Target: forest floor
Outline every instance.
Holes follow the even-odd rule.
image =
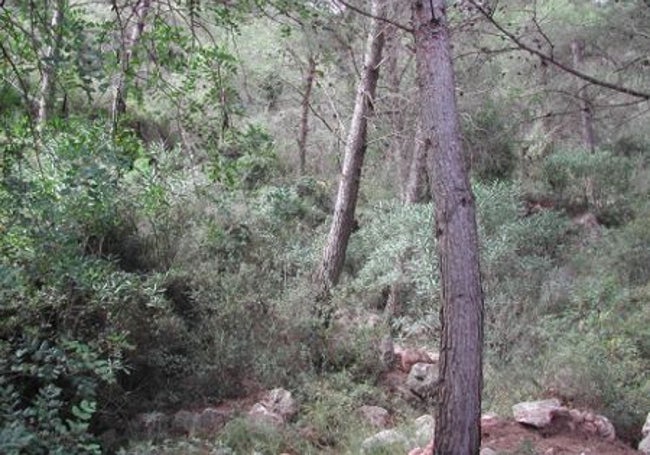
[[[624,455],[641,453],[620,441],[607,441],[591,435],[576,431],[571,432],[567,431],[545,437],[540,431],[522,425],[510,419],[496,419],[494,423],[482,429],[482,447],[492,448],[497,454],[528,455]]]

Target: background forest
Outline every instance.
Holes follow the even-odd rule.
[[[378,387],[383,368],[376,348],[387,335],[400,343],[438,348],[440,295],[427,167],[430,156],[419,141],[418,96],[409,9],[404,2],[387,1],[390,20],[368,134],[354,229],[339,283],[332,291],[333,324],[323,328],[314,311],[313,277],[327,236],[369,28],[369,1],[277,0],[5,0],[0,2],[0,453],[204,453],[227,446],[237,453],[357,453],[366,431],[352,411],[364,403],[389,407],[398,423],[419,413]],[[477,202],[485,308],[484,411],[505,412],[517,401],[549,396],[607,415],[624,441],[636,443],[650,404],[650,105],[650,4],[641,0],[509,0],[476,2],[448,1],[466,160]],[[136,432],[131,424],[139,414],[159,410],[167,412],[230,400],[279,386],[292,390],[301,403],[300,418],[280,431],[251,429],[245,419],[233,419],[214,440],[150,438]]]

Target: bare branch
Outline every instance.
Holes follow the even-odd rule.
[[[391,20],[384,17],[378,17],[368,12],[348,3],[347,1],[341,0],[335,0],[353,11],[367,17],[383,22],[387,23],[394,26],[399,29],[400,29],[409,33],[413,33],[414,29],[399,23]]]
[[[551,64],[570,74],[594,85],[599,86],[645,100],[650,100],[650,93],[638,91],[631,88],[622,86],[598,79],[575,69],[558,61],[551,56],[533,48],[525,43],[495,20],[491,12],[488,11],[475,0],[469,0],[493,26],[497,29],[520,48],[525,51],[540,58],[544,62]]]

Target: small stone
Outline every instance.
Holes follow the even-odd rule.
[[[480,455],[497,455],[497,453],[494,449],[487,447],[480,449]]]

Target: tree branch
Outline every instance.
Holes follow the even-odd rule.
[[[384,17],[379,17],[350,4],[344,0],[336,0],[336,2],[340,3],[355,12],[367,17],[383,22],[387,23],[394,26],[399,29],[400,29],[409,33],[413,33],[414,29],[411,28],[397,22],[391,20]]]
[[[558,61],[554,58],[526,44],[505,28],[493,18],[492,14],[488,11],[475,0],[469,0],[480,13],[497,29],[521,49],[540,58],[544,62],[551,64],[568,73],[592,84],[645,100],[650,100],[650,93],[638,91],[631,88],[622,86],[598,79],[582,72],[574,69]]]

